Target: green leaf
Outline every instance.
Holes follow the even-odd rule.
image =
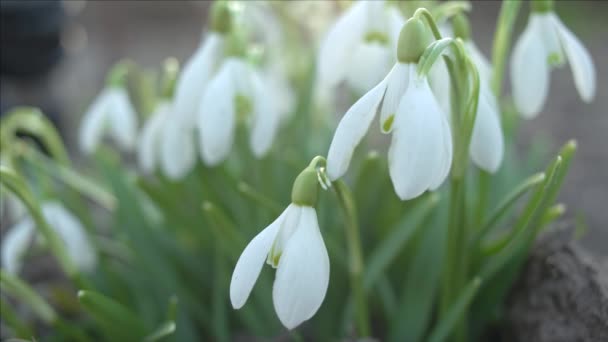
[[[67,151],[59,134],[52,123],[47,119],[39,109],[32,107],[16,107],[9,112],[0,122],[1,145],[12,144],[11,140],[16,139],[17,132],[30,134],[40,139],[44,146],[55,159],[60,163],[67,166],[71,164]]]
[[[12,330],[13,336],[20,338],[28,338],[33,336],[32,332],[28,326],[17,315],[10,304],[1,297],[0,298],[0,315],[2,319]]]
[[[472,279],[467,286],[457,298],[453,305],[449,309],[444,319],[438,323],[428,339],[429,342],[439,342],[444,341],[455,327],[460,318],[465,314],[468,308],[481,284],[481,279],[478,277]]]
[[[174,321],[169,321],[165,322],[160,326],[153,332],[145,337],[144,341],[148,342],[157,341],[174,333],[176,328],[176,325]]]
[[[112,299],[98,293],[91,291],[82,290],[78,292],[78,298],[84,310],[90,314],[102,330],[104,334],[115,340],[133,341],[140,340],[146,335],[146,328],[142,321],[128,308]]]
[[[545,172],[540,172],[526,179],[514,188],[512,192],[505,196],[498,206],[493,211],[489,218],[484,223],[479,231],[475,233],[471,240],[469,242],[469,247],[476,248],[484,237],[492,230],[503,216],[513,207],[514,203],[531,189],[533,188],[545,180]]]
[[[32,288],[28,284],[16,277],[4,271],[0,270],[0,279],[1,289],[11,294],[28,305],[36,314],[39,317],[47,324],[52,324],[57,319],[57,315],[52,307]]]
[[[365,268],[364,279],[364,288],[367,290],[371,289],[380,276],[389,265],[399,254],[406,243],[422,225],[423,220],[431,213],[439,201],[439,195],[436,193],[432,193],[417,204],[410,212],[377,246],[372,252],[368,258],[367,264]]]
[[[420,341],[426,330],[432,317],[436,291],[440,283],[440,278],[444,257],[447,234],[446,213],[447,201],[443,200],[433,212],[437,214],[421,222],[420,226],[425,226],[419,241],[416,245],[411,258],[406,264],[402,266],[406,276],[400,291],[400,295],[396,305],[397,309],[392,317],[389,328],[388,341]]]

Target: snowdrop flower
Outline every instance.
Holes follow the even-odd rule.
[[[138,163],[143,171],[147,173],[153,173],[160,163],[162,142],[164,129],[172,112],[171,102],[165,98],[157,104],[154,111],[144,124],[139,137],[137,153]],[[171,146],[172,151],[179,151],[182,146]],[[172,159],[183,155],[180,153],[171,153]]]
[[[451,165],[453,152],[451,131],[446,114],[442,110],[430,88],[427,78],[417,73],[417,62],[428,44],[426,28],[420,19],[412,18],[406,22],[400,34],[398,52],[398,61],[385,78],[377,85],[357,101],[346,113],[339,124],[328,152],[327,167],[328,176],[332,180],[339,178],[346,172],[354,150],[366,133],[378,110],[380,114],[380,126],[382,133],[392,133],[392,140],[389,151],[389,169],[394,188],[399,197],[404,200],[416,197],[428,190],[433,190],[439,187],[448,175]]]
[[[97,256],[95,250],[89,240],[84,228],[77,218],[68,211],[60,204],[56,202],[47,202],[42,204],[42,213],[50,228],[56,232],[65,245],[66,249],[71,260],[73,261],[77,268],[83,271],[90,271],[95,267],[97,260]],[[30,217],[26,217],[9,229],[2,241],[2,265],[9,273],[18,273],[22,266],[22,259],[36,235],[35,223]]]
[[[280,117],[276,106],[272,104],[272,97],[264,83],[258,71],[254,69],[239,57],[231,57],[226,59],[218,72],[210,82],[201,102],[198,126],[203,161],[210,166],[216,165],[223,161],[231,150],[237,123],[239,121],[246,121],[250,127],[250,135],[249,140],[251,149],[254,155],[259,158],[266,154],[271,146],[279,125]]]
[[[239,309],[245,304],[265,262],[277,269],[273,289],[273,299],[275,310],[280,320],[285,327],[292,329],[313,316],[322,304],[328,287],[330,266],[328,254],[320,232],[315,207],[317,199],[318,186],[316,170],[307,168],[295,180],[292,195],[292,202],[278,218],[253,238],[244,250],[238,260],[233,273],[230,286],[230,299],[234,308]]]
[[[480,168],[488,172],[493,173],[497,171],[502,161],[504,154],[504,141],[499,114],[499,109],[494,95],[487,84],[481,81],[476,118],[473,128],[469,149],[469,153],[474,163]]]
[[[504,140],[501,125],[497,100],[490,87],[492,72],[491,64],[479,49],[471,38],[469,21],[464,14],[459,14],[453,17],[454,36],[463,40],[464,46],[472,61],[478,69],[480,80],[480,90],[476,118],[469,147],[469,153],[473,161],[479,168],[492,173],[496,172],[501,164],[504,153]]]
[[[108,85],[102,91],[91,105],[85,114],[79,132],[79,141],[82,152],[86,154],[92,154],[99,144],[102,137],[106,131],[121,148],[128,151],[133,149],[135,142],[137,126],[137,115],[130,101],[126,90],[124,86],[124,77],[126,72],[126,68],[125,64],[119,63],[111,72],[108,81]]]
[[[260,55],[261,59],[260,74],[266,87],[269,88],[269,93],[273,94],[271,103],[276,109],[282,119],[286,119],[293,110],[295,103],[295,98],[293,90],[288,80],[287,71],[292,65],[285,57],[286,51],[288,49],[280,22],[276,17],[273,10],[267,1],[253,1],[244,3],[244,8],[240,17],[242,29],[248,34],[248,42],[252,45],[251,50]]]
[[[201,99],[210,80],[217,70],[223,58],[226,42],[226,36],[231,28],[231,17],[226,4],[222,1],[216,1],[212,7],[210,31],[206,34],[200,46],[185,64],[176,84],[173,112],[171,120],[167,120],[164,134],[164,142],[161,147],[161,159],[167,175],[170,179],[181,179],[194,167],[196,160],[196,155],[194,130]],[[180,158],[176,163],[176,153]]]
[[[398,36],[404,20],[396,7],[387,5],[383,0],[373,1],[361,0],[352,5],[337,21],[331,28],[320,46],[317,62],[317,78],[318,86],[323,93],[332,88],[345,79],[349,85],[360,93],[364,93],[380,81],[395,61],[394,50],[397,45]]]
[[[551,69],[563,65],[567,59],[571,67],[576,88],[583,101],[591,102],[595,94],[596,82],[595,68],[590,55],[580,41],[561,21],[553,11],[551,1],[535,1],[531,3],[532,9],[527,26],[515,45],[511,61],[511,78],[513,89],[513,95],[516,107],[524,118],[533,118],[540,112],[547,96],[549,85],[549,74]]]

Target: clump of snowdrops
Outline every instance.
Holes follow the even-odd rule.
[[[569,62],[576,88],[584,101],[592,100],[595,90],[595,68],[587,51],[555,14],[553,1],[532,1],[529,7],[516,0],[502,2],[490,60],[476,46],[467,16],[472,6],[466,2],[426,3],[423,9],[414,1],[358,1],[344,5],[313,50],[307,20],[295,13],[305,5],[288,2],[216,1],[211,5],[207,29],[198,48],[181,68],[171,57],[157,70],[143,70],[131,61],[120,61],[108,74],[106,86],[84,114],[78,139],[86,166],[74,166],[57,131],[36,108],[18,107],[1,120],[1,170],[3,206],[14,225],[6,230],[2,242],[2,323],[13,337],[35,340],[221,340],[288,335],[292,340],[327,340],[370,337],[394,341],[468,341],[478,339],[487,327],[500,322],[505,297],[536,237],[565,211],[556,200],[577,145],[571,140],[552,158],[531,156],[547,165],[524,163],[513,148],[520,113],[526,120],[543,111],[551,69]],[[28,282],[26,270],[41,256],[51,256],[55,276]],[[505,95],[501,85],[510,54],[512,97]],[[511,37],[518,14],[529,17],[521,37]],[[309,12],[320,15],[337,4],[310,2]]]

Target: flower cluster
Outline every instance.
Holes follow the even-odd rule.
[[[450,12],[438,26],[431,12],[420,8],[407,20],[393,1],[356,1],[330,28],[316,53],[315,94],[326,98],[343,82],[360,96],[343,115],[335,131],[323,167],[318,167],[316,159],[297,177],[293,185],[291,202],[281,215],[253,238],[245,248],[236,263],[230,284],[230,300],[235,310],[243,307],[253,289],[265,261],[276,270],[273,292],[274,309],[284,326],[291,330],[313,316],[321,306],[328,289],[330,266],[328,254],[319,226],[316,209],[319,186],[327,190],[336,185],[347,172],[357,149],[377,117],[380,133],[391,135],[388,153],[388,172],[394,191],[401,200],[412,200],[429,191],[437,191],[449,177],[458,180],[464,178],[470,161],[483,172],[497,173],[503,161],[505,147],[500,108],[497,71],[473,41],[470,27],[465,11]],[[227,159],[244,126],[248,135],[248,145],[254,157],[261,158],[267,154],[295,102],[289,85],[286,66],[279,47],[282,37],[280,26],[269,7],[263,4],[218,1],[212,7],[209,31],[179,74],[174,64],[167,73],[167,88],[140,132],[137,154],[140,167],[149,174],[159,169],[171,180],[181,180],[195,167],[198,152],[205,166],[216,167]],[[540,112],[547,96],[550,69],[569,60],[577,89],[583,100],[590,101],[595,94],[595,74],[593,62],[582,44],[553,13],[550,0],[533,2],[528,25],[515,45],[511,66],[514,104],[523,117],[531,118]],[[82,125],[80,142],[84,152],[92,153],[100,141],[103,129],[107,126],[116,142],[126,149],[134,147],[137,118],[125,90],[125,66],[121,64],[110,74],[108,85],[86,114]],[[17,269],[19,264],[15,256],[21,254],[32,235],[32,224],[25,222],[7,238],[13,247],[7,248],[7,268]],[[87,244],[78,225],[65,213],[61,215],[76,242],[64,237],[67,246]],[[94,256],[85,257],[86,265],[94,263]]]

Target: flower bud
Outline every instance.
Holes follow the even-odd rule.
[[[318,197],[318,189],[319,185],[318,181],[317,172],[314,167],[308,167],[299,174],[294,182],[292,190],[292,203],[303,206],[315,207]]]
[[[124,85],[126,76],[128,75],[129,68],[128,62],[122,61],[115,64],[110,71],[107,76],[106,83],[109,87],[121,87]]]
[[[399,35],[397,51],[397,58],[400,63],[417,63],[423,53],[429,44],[430,44],[428,30],[424,23],[419,18],[410,18],[404,25]]]
[[[542,13],[549,12],[553,11],[553,0],[534,0],[530,2],[531,10],[536,13]]]
[[[460,38],[464,41],[468,41],[470,38],[470,24],[468,19],[465,14],[459,13],[453,17],[452,22],[454,34],[455,38]]]

